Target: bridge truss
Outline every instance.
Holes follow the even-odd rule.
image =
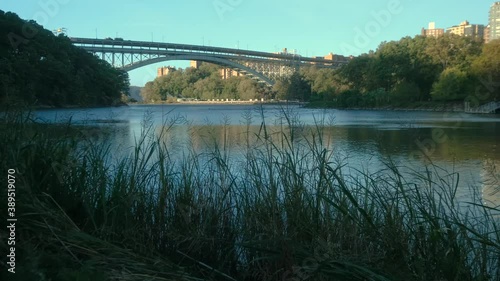
[[[272,53],[235,49],[205,46],[167,43],[133,41],[120,39],[103,39],[71,38],[74,44],[96,55],[113,66],[128,71],[155,63],[172,60],[193,60],[214,63],[233,69],[243,74],[248,75],[262,82],[272,86],[278,78],[292,75],[301,65],[315,65],[319,67],[336,68],[347,63],[349,59],[340,55],[332,60],[321,58],[310,58],[292,54],[282,53],[277,54]]]

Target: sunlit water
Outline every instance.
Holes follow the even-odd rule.
[[[280,131],[290,121],[303,136],[320,123],[323,129],[325,146],[334,151],[336,156],[352,170],[374,172],[383,168],[383,163],[390,159],[399,165],[417,171],[424,171],[431,163],[439,168],[441,173],[445,174],[455,172],[460,174],[460,188],[464,195],[469,188],[478,188],[483,192],[486,201],[491,201],[490,205],[500,204],[500,192],[494,193],[499,187],[500,148],[498,143],[500,138],[500,115],[474,115],[462,113],[450,113],[407,111],[383,111],[316,109],[308,109],[297,106],[255,105],[141,105],[113,108],[41,110],[34,113],[41,120],[53,123],[64,123],[69,121],[93,128],[92,133],[98,135],[102,132],[107,132],[108,139],[120,153],[126,153],[135,143],[145,125],[151,125],[157,134],[165,127],[170,128],[164,135],[164,140],[181,156],[189,147],[201,152],[212,148],[214,141],[225,145],[234,157],[238,158],[246,144],[255,140],[251,137],[262,133],[264,122],[270,133]]]

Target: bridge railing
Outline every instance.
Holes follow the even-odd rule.
[[[335,60],[331,60],[323,58],[317,58],[305,57],[295,54],[285,53],[273,53],[258,51],[229,48],[206,46],[174,43],[152,42],[125,40],[102,39],[84,38],[77,38],[70,38],[73,43],[85,47],[105,46],[118,49],[121,48],[126,48],[140,50],[148,49],[153,50],[189,51],[210,53],[215,54],[219,54],[234,55],[248,57],[284,60],[288,60],[312,63],[321,64],[333,64],[337,63],[342,64],[349,62],[350,58],[343,56],[336,56]]]

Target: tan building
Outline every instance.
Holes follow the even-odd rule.
[[[422,36],[427,37],[438,37],[444,35],[444,29],[442,28],[436,28],[435,26],[435,22],[430,22],[428,26],[428,29],[422,28],[421,33]]]
[[[331,52],[330,53],[324,56],[315,56],[311,58],[317,59],[321,59],[333,61],[337,63],[340,62],[347,63],[351,58],[352,60],[353,56],[349,56],[349,57],[341,55],[336,55]],[[317,64],[317,62],[312,62],[309,64]],[[327,64],[325,65],[333,65],[331,64],[325,63]]]
[[[484,32],[484,43],[489,43],[490,39],[490,27],[489,25],[485,27]]]
[[[330,52],[328,55],[324,56],[324,59],[327,60],[334,60],[335,56],[334,54]]]
[[[469,25],[469,22],[467,21],[465,21],[457,25],[447,28],[446,32],[452,34],[458,35],[460,36],[464,36],[465,34],[465,27]]]
[[[173,67],[169,66],[165,66],[157,69],[157,77],[165,76],[177,70]]]
[[[447,28],[446,32],[451,34],[455,34],[461,36],[471,37],[476,38],[483,40],[484,36],[484,29],[485,29],[484,25],[476,24],[471,24],[467,21],[464,21],[458,25]]]
[[[232,77],[236,77],[243,76],[242,74],[235,70],[228,68],[222,68],[220,71],[221,78],[224,79],[222,80],[228,79]]]
[[[192,60],[191,62],[190,60],[190,67],[197,69],[201,66],[202,62],[200,61],[196,61]]]
[[[346,63],[354,57],[352,56],[336,55],[332,53],[327,54],[329,55],[324,56],[324,59],[327,60],[332,60],[336,62],[341,62]]]

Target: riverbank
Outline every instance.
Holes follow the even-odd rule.
[[[312,108],[333,108],[341,110],[368,110],[391,111],[416,111],[439,112],[465,112],[465,108],[464,103],[460,102],[449,103],[429,102],[425,102],[413,103],[405,105],[391,105],[376,107],[338,107],[332,102],[311,102],[307,104],[306,103],[305,107]]]
[[[163,131],[146,125],[129,155],[110,161],[116,155],[105,142],[65,135],[56,137],[43,127],[34,134],[25,130],[27,123],[7,123],[0,132],[0,153],[6,156],[0,163],[4,171],[16,170],[16,205],[23,220],[15,228],[22,237],[16,245],[17,270],[23,274],[21,280],[155,280],[333,280],[406,280],[413,281],[436,280],[498,280],[500,238],[496,232],[498,222],[493,215],[500,210],[483,206],[479,197],[471,189],[471,204],[465,209],[456,203],[456,184],[459,177],[455,172],[443,177],[428,170],[426,174],[407,174],[390,162],[384,163],[378,172],[361,174],[360,179],[342,172],[343,166],[320,136],[299,143],[295,124],[284,124],[284,130],[269,135],[270,129],[265,126],[241,136],[243,150],[237,163],[227,158],[231,153],[225,143],[215,140],[201,156],[193,149],[180,160],[172,159],[172,148],[165,144],[177,137],[173,125],[165,124]],[[321,125],[308,128],[314,136],[321,135]],[[233,133],[227,125],[223,131],[215,134],[226,136]],[[407,175],[420,180],[406,182]],[[8,251],[4,243],[0,249]]]
[[[156,105],[172,105],[179,104],[202,105],[299,105],[303,106],[307,105],[307,102],[293,101],[288,101],[284,100],[280,101],[270,100],[244,100],[246,101],[238,100],[195,100],[191,101],[180,101],[172,102],[150,103],[130,103],[133,104]]]
[[[54,106],[56,105],[38,104],[31,104],[23,102],[8,103],[4,103],[0,104],[0,111],[6,111],[14,109],[25,110],[27,109],[32,110],[40,110],[63,109],[84,109],[110,107],[110,108],[115,107],[121,107],[130,105],[124,102],[119,101],[109,105],[73,105],[69,104]]]
[[[173,105],[177,104],[200,105],[298,105],[306,108],[319,109],[324,108],[342,110],[362,110],[385,111],[405,111],[438,112],[453,112],[457,113],[466,112],[465,109],[464,104],[459,102],[455,103],[444,103],[428,102],[414,103],[410,105],[402,106],[364,107],[338,107],[328,103],[320,102],[312,102],[290,101],[283,100],[279,101],[269,100],[249,100],[245,101],[237,100],[207,100],[203,101],[193,100],[184,100],[182,101],[154,103],[143,103],[146,105]],[[130,103],[133,104],[144,104],[142,103]]]

